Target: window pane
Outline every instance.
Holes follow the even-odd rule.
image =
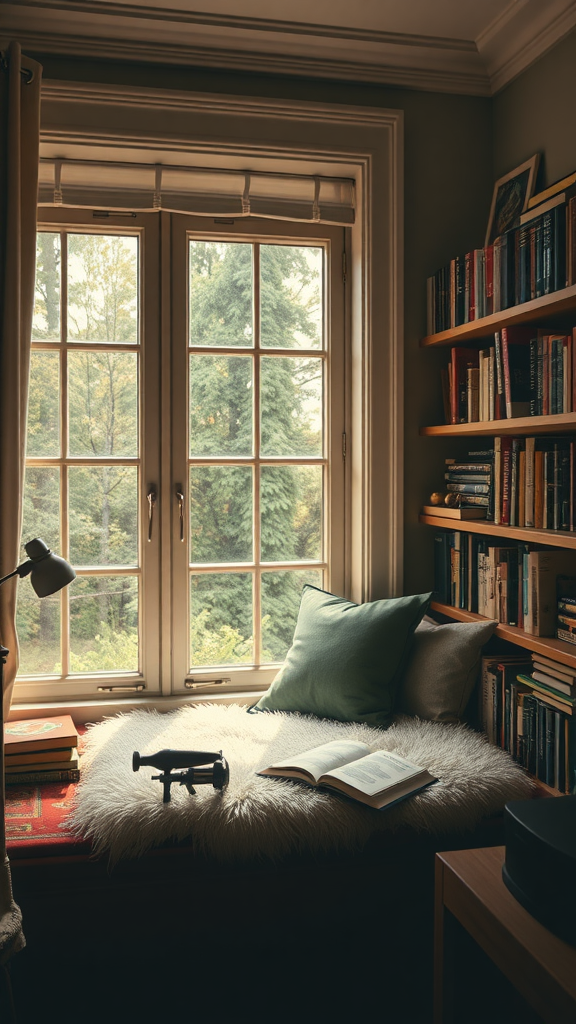
[[[60,341],[61,249],[59,234],[50,232],[37,232],[37,243],[36,272],[32,340]]]
[[[70,352],[68,357],[69,403],[69,454],[73,456],[91,456],[132,457],[138,455],[138,361],[136,353],[116,352]]]
[[[252,361],[251,357],[196,355],[190,356],[190,456],[205,456],[251,455],[253,450],[253,406]]]
[[[263,347],[308,348],[322,348],[322,283],[323,249],[304,246],[262,245],[260,251],[261,289],[261,343]]]
[[[247,573],[214,574],[208,573],[190,576],[190,666],[228,665],[253,662],[252,575]]]
[[[266,357],[261,360],[261,454],[285,456],[321,456],[323,448],[322,428],[323,365],[321,359],[302,359],[287,357]]]
[[[323,575],[320,570],[267,572],[262,574],[261,594],[262,634],[262,662],[276,662],[284,659],[292,641],[300,604],[302,589],[305,583],[321,588]]]
[[[30,457],[58,457],[60,453],[60,427],[59,410],[60,388],[59,373],[60,357],[58,352],[35,351],[31,352],[29,393],[27,421],[27,437],[26,454]]]
[[[92,566],[125,565],[136,566],[138,562],[137,524],[138,520],[138,472],[136,467],[99,466],[95,467],[70,467],[69,472],[70,561],[76,565]]]
[[[23,502],[22,543],[22,560],[28,557],[24,550],[24,545],[30,540],[37,537],[41,538],[55,553],[60,554],[60,470],[56,467],[34,467],[28,466],[25,471]]]
[[[281,466],[277,467],[261,467],[261,557],[263,561],[278,561],[320,559],[322,551],[322,467],[310,466]]]
[[[190,490],[191,562],[243,562],[252,560],[253,508],[251,467],[190,467]]]
[[[69,234],[68,239],[68,339],[74,341],[93,341],[111,343],[121,342],[126,343],[138,341],[138,238],[109,235]]]
[[[70,668],[72,673],[87,673],[117,671],[137,672],[138,668],[138,580],[134,577],[118,577],[76,578],[73,591],[70,595]]]
[[[231,243],[190,241],[189,262],[190,290],[189,294],[190,312],[190,346],[251,346],[253,342],[252,294],[253,290],[252,247],[249,243]]]
[[[20,647],[18,676],[26,675],[61,674],[60,634],[61,598],[60,593],[39,600],[28,581],[22,581],[18,587],[17,602],[16,625]]]

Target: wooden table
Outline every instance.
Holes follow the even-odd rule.
[[[503,882],[501,872],[504,859],[504,846],[440,853],[436,855],[434,995],[434,1024],[447,1024],[458,1019],[455,1015],[452,995],[457,978],[456,969],[458,938],[456,920],[475,941],[499,969],[525,1001],[546,1024],[576,1024],[576,949],[555,936],[535,920],[510,893]],[[574,885],[574,878],[566,878],[566,885]],[[471,1006],[475,995],[471,991]]]

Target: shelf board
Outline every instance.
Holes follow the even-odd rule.
[[[569,549],[576,549],[576,532],[545,530],[523,527],[511,527],[480,519],[470,520],[462,520],[445,517],[420,514],[419,522],[439,528],[514,539],[527,543],[532,543]]]
[[[532,436],[544,434],[556,434],[576,432],[576,412],[552,415],[520,417],[510,419],[421,427],[418,432],[422,436],[472,436],[491,435]]]
[[[576,647],[552,637],[540,637],[525,633],[521,628],[498,623],[495,630],[495,636],[521,647],[548,657],[576,669]],[[485,617],[459,608],[433,601],[430,606],[431,610],[455,620],[467,622],[477,622],[488,621]]]
[[[423,338],[420,343],[422,347],[449,345],[492,336],[495,330],[508,326],[529,323],[536,325],[540,322],[543,327],[550,325],[546,322],[571,313],[576,314],[576,284],[522,304],[517,305],[463,325]]]

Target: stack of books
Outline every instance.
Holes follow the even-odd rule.
[[[482,725],[490,741],[506,750],[535,777],[560,793],[573,793],[576,780],[576,673],[566,666],[549,658],[533,653],[530,662],[513,657],[483,656],[480,701]]]
[[[67,782],[78,781],[79,777],[78,732],[71,717],[66,715],[7,722],[4,727],[5,785],[50,782]]]
[[[557,625],[556,634],[557,638],[576,645],[576,577],[564,576],[558,578],[557,585]]]
[[[519,224],[495,239],[492,245],[470,251],[453,259],[428,279],[428,334],[442,332],[564,288],[576,282],[576,171],[530,199],[527,210],[519,217]]]
[[[576,326],[562,331],[519,325],[506,327],[494,333],[494,344],[486,348],[476,349],[455,346],[451,349],[450,362],[442,372],[445,422],[452,424],[482,422],[531,416],[566,414],[576,410],[576,375],[573,356],[576,334]]]

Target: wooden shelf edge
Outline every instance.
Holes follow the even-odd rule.
[[[419,514],[419,522],[442,529],[446,529],[505,538],[515,539],[523,542],[570,549],[576,549],[576,532],[570,532],[546,530],[524,527],[511,527],[480,519],[472,520],[462,520],[424,514]]]
[[[420,436],[475,436],[498,435],[529,436],[547,434],[576,432],[576,412],[544,416],[534,416],[509,419],[473,422],[467,423],[424,426],[419,429]]]
[[[576,284],[519,305],[513,306],[478,320],[473,321],[448,330],[424,337],[420,343],[421,347],[428,347],[455,344],[492,335],[500,327],[530,322],[548,317],[555,317],[565,313],[576,312]]]
[[[540,637],[525,633],[522,629],[514,626],[498,623],[494,635],[513,644],[548,657],[576,669],[576,647],[552,637]],[[467,622],[477,622],[490,621],[485,617],[469,611],[433,601],[430,605],[430,609],[451,619]]]

